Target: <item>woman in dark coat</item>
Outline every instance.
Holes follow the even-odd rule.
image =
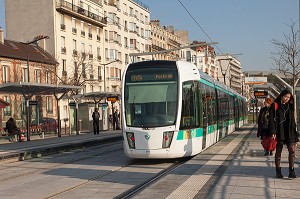
[[[288,90],[283,90],[280,94],[275,100],[270,109],[269,118],[270,118],[269,123],[269,131],[272,135],[272,136],[277,138],[276,153],[275,152],[276,178],[283,178],[280,165],[282,149],[283,149],[283,145],[286,145],[289,153],[288,159],[289,161],[289,173],[288,178],[297,178],[294,171],[295,149],[295,144],[299,141],[297,132],[296,131],[296,126],[294,114],[295,107],[294,106],[294,99],[292,93]]]
[[[264,107],[260,110],[257,122],[258,124],[258,128],[257,137],[261,136],[261,140],[262,140],[264,136],[268,136],[266,137],[273,136],[269,134],[269,109],[271,106],[273,102],[274,101],[270,98],[266,98],[264,102]],[[264,153],[265,156],[268,155],[272,156],[273,154],[273,152],[271,151],[267,151],[267,149]]]

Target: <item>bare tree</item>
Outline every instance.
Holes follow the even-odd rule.
[[[57,75],[58,80],[59,79],[58,83],[68,85],[78,86],[82,86],[93,85],[91,86],[98,85],[102,81],[99,75],[98,74],[98,65],[96,60],[94,59],[92,54],[80,53],[75,52],[77,53],[73,53],[73,63],[70,63],[67,68],[66,71],[62,71],[62,75]]]
[[[288,34],[284,34],[284,37],[285,41],[279,41],[274,39],[270,42],[272,42],[277,50],[277,52],[272,54],[275,55],[271,58],[275,61],[275,66],[277,67],[274,69],[279,71],[279,72],[284,74],[289,82],[293,89],[293,95],[295,100],[294,104],[296,108],[297,107],[295,91],[296,86],[299,80],[300,66],[300,36],[299,31],[296,27],[296,23],[292,20],[290,25],[288,25],[290,31]],[[297,109],[295,112],[295,117],[297,123]]]
[[[287,34],[283,33],[285,41],[279,41],[275,39],[272,40],[271,43],[274,44],[277,51],[276,53],[272,53],[273,55],[271,58],[274,60],[275,64],[275,70],[276,70],[285,75],[293,89],[293,94],[295,97],[295,88],[299,80],[300,68],[300,38],[299,31],[296,27],[296,23],[292,20],[291,24],[289,25],[288,26],[290,30],[291,31]]]

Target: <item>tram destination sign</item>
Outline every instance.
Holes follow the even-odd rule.
[[[254,96],[258,98],[264,98],[268,96],[268,91],[254,91]]]

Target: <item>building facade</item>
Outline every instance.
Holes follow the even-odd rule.
[[[52,84],[56,85],[57,81],[56,75],[56,69],[58,64],[54,58],[48,53],[38,46],[34,44],[29,45],[15,41],[9,40],[4,40],[3,31],[0,29],[0,84],[3,84],[13,82],[28,82],[42,84]],[[26,105],[24,96],[16,93],[17,94],[1,94],[0,97],[10,104],[1,110],[0,122],[6,122],[11,117],[24,124],[25,113]],[[35,105],[30,107],[31,119],[33,120],[38,117],[57,117],[57,109],[55,96],[51,95],[41,96],[32,96],[31,100],[36,101],[39,106]],[[27,78],[29,73],[29,79]]]
[[[57,74],[60,81],[66,84],[79,85],[86,87],[83,92],[104,91],[116,91],[120,90],[120,79],[124,68],[130,61],[129,53],[135,53],[149,51],[150,43],[150,15],[148,7],[138,1],[130,0],[30,0],[26,1],[12,0],[6,2],[6,17],[7,39],[18,40],[25,42],[30,40],[37,35],[48,35],[50,39],[39,42],[39,45],[45,48],[50,54],[54,56],[59,63]],[[145,59],[138,57],[138,61]]]

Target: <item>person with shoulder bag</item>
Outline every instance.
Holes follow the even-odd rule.
[[[297,142],[299,141],[297,132],[296,131],[296,126],[294,112],[295,114],[294,99],[292,93],[288,90],[283,90],[275,100],[270,109],[269,118],[270,116],[269,125],[269,131],[271,135],[277,139],[276,151],[275,155],[276,175],[277,178],[283,178],[280,165],[281,159],[281,155],[284,145],[286,145],[288,150],[289,173],[288,178],[297,178],[294,170],[295,154],[295,147]]]
[[[258,118],[258,129],[260,129],[259,135],[261,138],[261,140],[265,139],[270,140],[269,137],[270,137],[269,130],[269,110],[273,101],[271,98],[266,98],[264,102],[264,106],[265,107],[261,108]],[[264,155],[266,156],[268,155],[272,156],[273,154],[273,152],[268,148],[270,147],[265,147]]]

